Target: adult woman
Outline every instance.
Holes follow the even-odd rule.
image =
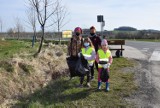
[[[78,58],[78,54],[81,50],[83,44],[82,35],[81,36],[82,32],[82,29],[80,27],[76,27],[74,30],[74,34],[70,41],[68,45],[68,52],[69,58],[68,56],[67,61],[69,68],[70,72],[70,76],[71,78],[78,75],[76,73],[75,70],[76,65],[75,65],[78,60],[79,56]]]

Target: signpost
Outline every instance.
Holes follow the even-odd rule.
[[[103,15],[97,15],[97,22],[100,22],[101,30],[101,36],[103,36],[103,29],[105,25],[105,22],[103,18]]]

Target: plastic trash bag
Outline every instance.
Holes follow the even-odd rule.
[[[82,76],[86,75],[89,71],[89,66],[87,60],[83,59],[85,58],[80,57],[77,62],[76,64],[76,68],[75,69],[76,73],[80,76]]]
[[[106,69],[102,68],[101,72],[100,77],[102,81],[102,82],[106,82],[109,78],[109,76],[108,69]]]
[[[78,76],[75,70],[77,61],[78,61],[78,58],[75,58],[70,57],[66,58],[66,59],[69,69],[70,73],[70,77],[73,77]]]
[[[89,73],[89,68],[88,61],[84,59],[84,58],[82,55],[76,59],[74,59],[71,57],[66,58],[67,62],[70,72],[70,77],[81,76],[79,77],[86,75],[87,73],[88,71]]]

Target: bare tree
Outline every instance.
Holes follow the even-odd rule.
[[[65,21],[66,16],[69,14],[66,7],[63,5],[62,4],[62,0],[58,0],[56,1],[57,7],[55,12],[54,21],[55,23],[56,21],[56,25],[58,27],[56,27],[58,32],[59,38],[59,42],[61,40],[60,29],[65,26],[68,22],[69,21]]]
[[[17,16],[15,19],[16,23],[15,27],[15,31],[17,35],[17,40],[19,40],[20,34],[22,32],[24,32],[24,28],[21,23],[19,18]]]
[[[0,16],[0,25],[1,31],[2,33],[3,22]]]
[[[28,18],[28,22],[27,22],[32,28],[34,34],[33,37],[33,45],[31,46],[34,46],[34,41],[35,43],[37,39],[36,34],[36,24],[37,20],[36,15],[36,11],[34,7],[32,6],[31,6],[27,8],[29,9],[26,11],[26,13]]]
[[[7,31],[7,32],[10,38],[11,37],[13,36],[13,29],[11,28],[10,27]]]
[[[36,11],[39,24],[41,25],[42,33],[40,45],[37,53],[40,53],[44,39],[45,28],[47,20],[55,13],[55,10],[57,6],[56,5],[53,1],[54,0],[29,0],[30,4],[33,6]]]

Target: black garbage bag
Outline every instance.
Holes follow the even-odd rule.
[[[89,67],[87,59],[86,61],[82,55],[78,60],[76,64],[76,66],[75,70],[78,75],[78,76],[82,76],[86,75],[89,71]]]
[[[101,72],[100,77],[102,81],[103,82],[107,82],[105,81],[109,79],[109,74],[107,69],[102,68]]]
[[[70,77],[78,76],[77,75],[77,74],[75,70],[77,61],[78,61],[78,58],[69,57],[67,58],[66,59],[69,69],[70,73]]]
[[[89,68],[88,61],[84,59],[84,58],[81,54],[81,57],[75,59],[75,58],[70,57],[66,58],[67,62],[70,72],[70,77],[80,76],[80,77],[87,74],[88,71],[89,73]]]

